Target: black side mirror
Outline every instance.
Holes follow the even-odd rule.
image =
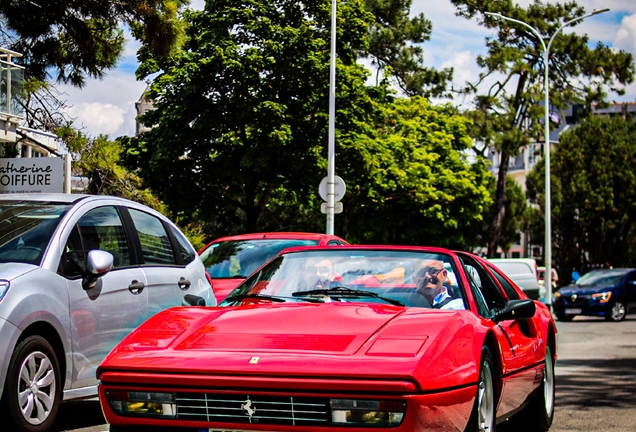
[[[206,306],[206,302],[204,298],[196,295],[190,294],[186,294],[183,299],[182,305],[185,306]]]
[[[503,310],[497,312],[492,319],[496,323],[506,320],[523,320],[532,318],[536,311],[536,306],[534,301],[529,299],[525,299],[521,300],[511,300],[507,302]]]
[[[83,289],[88,290],[94,287],[98,279],[106,274],[113,268],[114,258],[112,254],[108,252],[100,250],[92,250],[88,252],[87,263],[87,270],[82,282]]]

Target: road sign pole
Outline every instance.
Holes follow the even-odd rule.
[[[331,38],[330,82],[329,99],[328,161],[327,205],[326,228],[326,234],[334,234],[334,205],[335,201],[334,197],[335,183],[335,91],[336,69],[336,0],[332,0]]]

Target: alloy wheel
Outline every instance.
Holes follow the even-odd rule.
[[[39,351],[33,351],[25,358],[20,367],[18,391],[18,401],[22,415],[25,421],[32,425],[36,426],[44,423],[50,414],[53,407],[56,395],[56,385],[55,372],[52,364],[49,358],[43,353]]]

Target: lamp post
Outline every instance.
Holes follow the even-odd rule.
[[[337,11],[336,0],[332,0],[331,35],[330,83],[329,98],[329,117],[328,140],[328,158],[327,201],[326,234],[334,234],[335,196],[335,94],[336,72],[336,17]]]
[[[549,106],[549,53],[552,42],[557,35],[564,28],[588,17],[609,11],[609,8],[598,10],[594,10],[590,13],[570,20],[566,22],[554,32],[546,46],[541,34],[534,28],[525,22],[496,13],[488,12],[483,12],[487,15],[506,20],[525,26],[537,36],[541,44],[544,55],[544,67],[545,71],[544,82],[544,89],[545,93],[544,98],[545,111],[544,126],[544,149],[545,171],[545,238],[544,257],[545,263],[544,286],[546,290],[546,303],[551,310],[552,302],[552,277],[551,273],[552,269],[551,226],[551,200],[550,171]]]

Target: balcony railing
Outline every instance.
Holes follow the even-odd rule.
[[[24,76],[24,68],[14,63],[12,59],[23,56],[19,53],[1,48],[0,49],[0,116],[7,117],[22,117],[24,114],[24,109],[21,101],[23,96]]]

